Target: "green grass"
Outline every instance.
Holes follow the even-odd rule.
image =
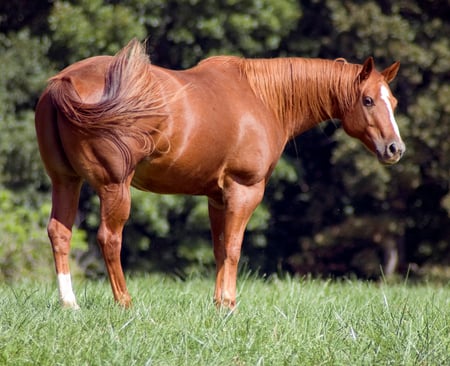
[[[0,284],[0,364],[17,365],[331,365],[450,365],[450,285],[391,285],[352,281],[330,281],[288,278],[284,279],[272,278],[264,280],[249,274],[239,279],[238,312],[217,311],[212,304],[213,278],[196,277],[183,281],[161,276],[133,277],[128,280],[130,290],[134,298],[134,307],[127,311],[113,304],[111,291],[106,281],[75,281],[75,288],[81,310],[75,311],[60,309],[55,285],[29,281],[14,285]]]

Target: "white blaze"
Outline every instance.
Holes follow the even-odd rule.
[[[59,295],[62,306],[77,309],[79,308],[73,291],[72,286],[71,278],[70,274],[58,274],[57,279],[58,281]]]
[[[398,138],[400,139],[400,132],[396,121],[394,115],[392,107],[389,99],[390,95],[390,93],[388,89],[385,85],[382,85],[381,88],[380,92],[381,98],[384,102],[388,111],[391,124]]]

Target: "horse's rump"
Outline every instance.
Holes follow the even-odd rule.
[[[117,146],[127,160],[131,159],[132,151],[122,137],[131,137],[137,141],[141,153],[148,154],[155,147],[151,135],[155,130],[150,123],[144,126],[136,122],[141,119],[158,118],[166,118],[165,103],[161,93],[159,83],[153,76],[149,59],[142,44],[136,40],[133,40],[114,57],[104,76],[104,86],[102,95],[99,101],[95,103],[88,103],[83,101],[83,97],[76,89],[70,71],[62,72],[49,80],[48,91],[54,106],[64,117],[64,121],[68,122],[80,133],[90,137],[110,140]],[[99,88],[98,83],[93,83],[92,88]],[[63,129],[66,122],[58,122]]]

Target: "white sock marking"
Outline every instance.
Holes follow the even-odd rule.
[[[77,309],[79,308],[72,288],[71,275],[69,274],[58,274],[57,276],[59,292],[59,295],[62,306]]]
[[[396,121],[394,115],[392,107],[389,98],[390,94],[388,88],[384,85],[382,85],[381,88],[380,92],[381,98],[384,102],[388,111],[391,124],[398,138],[401,139],[400,134],[400,132]]]

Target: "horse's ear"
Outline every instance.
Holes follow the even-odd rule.
[[[384,77],[387,83],[390,83],[396,76],[398,72],[400,66],[400,62],[398,61],[397,61],[389,67],[382,71],[381,73]]]
[[[368,57],[365,61],[362,67],[362,69],[359,75],[359,78],[360,82],[361,82],[367,79],[372,71],[373,71],[375,67],[374,65],[374,61],[373,57]]]

